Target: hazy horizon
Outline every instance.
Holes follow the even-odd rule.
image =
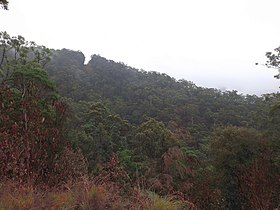
[[[66,48],[83,52],[88,61],[92,54],[98,54],[108,59],[124,63],[134,68],[165,73],[177,79],[185,79],[193,82],[199,86],[222,89],[235,90],[244,94],[262,94],[279,91],[279,81],[273,77],[278,71],[259,66],[254,63],[266,63],[265,53],[272,50],[280,45],[280,31],[277,14],[280,2],[276,0],[237,0],[233,2],[228,2],[221,0],[214,0],[210,2],[206,0],[191,1],[179,0],[156,0],[150,1],[146,0],[138,1],[124,0],[116,1],[110,0],[96,1],[82,0],[78,2],[65,0],[57,1],[51,0],[46,2],[31,0],[22,1],[14,0],[9,3],[9,11],[0,10],[0,16],[1,20],[0,27],[2,31],[6,31],[11,35],[23,35],[26,39],[54,49]]]

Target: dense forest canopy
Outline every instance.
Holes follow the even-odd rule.
[[[177,80],[165,74],[136,69],[125,64],[112,61],[98,55],[92,55],[90,61],[84,65],[85,57],[82,52],[65,49],[55,50],[26,41],[22,36],[12,37],[5,32],[0,32],[0,42],[0,178],[34,186],[56,187],[71,182],[74,189],[84,193],[88,192],[88,187],[96,193],[78,198],[73,189],[70,198],[61,203],[50,195],[56,206],[68,208],[73,205],[79,208],[91,209],[92,205],[99,209],[165,209],[155,202],[166,202],[167,209],[268,209],[277,208],[280,203],[280,171],[279,152],[280,124],[279,93],[273,93],[260,96],[239,94],[235,91],[222,91],[217,89],[200,87],[187,80]],[[269,67],[279,68],[279,50],[275,53],[266,53]],[[15,208],[5,198],[5,193],[0,195],[0,208]],[[36,201],[32,201],[29,208],[34,207]],[[42,203],[42,208],[51,207]],[[66,190],[60,193],[70,193]]]

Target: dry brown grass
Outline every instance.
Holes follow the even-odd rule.
[[[2,183],[0,189],[0,209],[18,209],[22,210],[29,209],[92,209],[105,209],[105,207],[110,205],[109,194],[103,186],[92,183],[86,180],[70,184],[50,189],[48,188],[36,188],[36,189],[31,186],[18,184],[19,183],[6,182],[8,183]]]
[[[130,192],[124,194],[114,186],[109,183],[109,184],[96,185],[93,180],[86,178],[83,179],[74,183],[69,183],[59,187],[50,189],[48,188],[35,188],[29,185],[22,185],[10,182],[2,183],[0,187],[0,210],[13,209],[27,210],[32,209],[36,210],[41,209],[63,210],[70,209],[98,210],[109,209],[113,209],[117,210],[122,209],[130,209],[134,210],[147,209],[191,209],[186,207],[186,204],[169,196],[161,197],[153,193],[132,188]]]

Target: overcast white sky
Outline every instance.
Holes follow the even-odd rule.
[[[98,54],[112,60],[124,62],[130,66],[149,71],[156,71],[165,73],[177,79],[183,78],[192,81],[200,86],[237,90],[241,93],[258,94],[270,92],[275,92],[279,90],[280,81],[273,78],[277,71],[260,66],[254,66],[255,62],[265,63],[265,52],[272,50],[280,45],[279,0],[129,0],[50,0],[46,1],[40,0],[10,0],[9,11],[0,10],[0,31],[6,31],[11,35],[22,35],[28,40],[57,49],[65,48],[82,51],[89,60],[91,54]]]

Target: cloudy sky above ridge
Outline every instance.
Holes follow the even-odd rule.
[[[275,92],[279,90],[280,81],[273,78],[277,71],[260,66],[254,66],[256,62],[265,63],[265,52],[272,50],[280,45],[279,0],[195,0],[85,0],[61,0],[57,1],[53,0],[44,1],[36,0],[10,0],[9,11],[0,10],[0,31],[6,31],[11,35],[22,35],[27,39],[51,48],[59,49],[64,48],[82,51],[89,60],[91,54],[98,54],[112,60],[124,62],[130,66],[149,71],[156,71],[165,73],[177,79],[184,79],[192,81],[200,86],[211,87],[223,89],[233,89],[245,94],[260,94],[270,92]]]

